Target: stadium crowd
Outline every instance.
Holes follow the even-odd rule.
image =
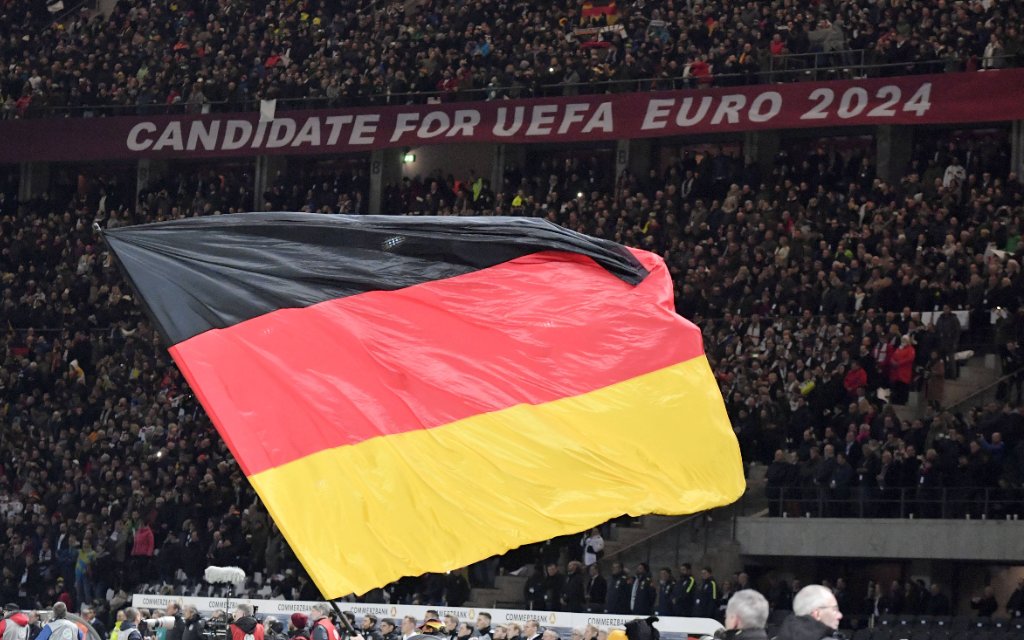
[[[275,0],[257,7],[240,0],[179,0],[175,2],[119,2],[108,18],[88,10],[52,15],[43,1],[8,1],[0,7],[0,117],[27,117],[50,114],[89,115],[250,110],[260,98],[313,105],[400,104],[432,96],[443,100],[482,99],[782,81],[802,77],[794,69],[841,66],[846,74],[890,75],[997,68],[1020,64],[1022,10],[1019,2],[922,3],[908,2],[885,4],[834,0],[760,3],[713,0],[705,2],[622,0],[536,2],[505,0],[386,2]],[[775,63],[784,54],[805,54]],[[781,68],[794,73],[767,73]]]
[[[391,186],[389,209],[417,214],[511,213],[540,216],[575,229],[657,251],[665,257],[676,279],[679,310],[700,325],[747,460],[769,461],[769,492],[800,488],[776,508],[799,511],[826,492],[842,516],[844,490],[886,498],[897,487],[944,488],[1021,487],[1022,440],[1019,387],[1012,403],[954,416],[941,410],[944,378],[955,376],[962,335],[997,344],[1009,370],[1017,370],[1021,326],[1020,221],[1024,196],[999,142],[947,140],[919,149],[905,179],[891,186],[875,177],[870,160],[855,151],[831,154],[817,147],[805,157],[780,153],[769,176],[723,151],[682,152],[662,171],[615,180],[593,156],[566,156],[514,168],[496,190],[479,177],[428,176]],[[100,180],[87,192],[49,194],[21,203],[9,189],[0,196],[0,273],[4,347],[0,381],[0,411],[9,427],[0,432],[5,457],[0,463],[0,512],[6,524],[0,599],[88,601],[142,584],[196,584],[205,564],[238,565],[260,572],[272,593],[312,598],[316,594],[147,323],[91,228],[244,209],[249,197],[243,172],[200,167],[195,173],[177,172],[144,191],[135,207],[116,180]],[[365,198],[365,169],[355,166],[346,172],[309,171],[301,181],[283,174],[264,194],[267,208],[338,212]],[[507,571],[537,563],[560,576],[560,558],[585,559],[574,538],[551,541],[479,564],[469,574],[474,585],[489,584],[499,568]],[[400,602],[465,599],[469,586],[454,574],[404,581],[370,597]],[[903,402],[910,385],[919,385],[933,407],[917,421],[899,420],[888,401]],[[948,306],[967,309],[971,331],[965,335],[955,314],[922,315]],[[996,307],[1006,310],[990,334],[989,313]],[[560,597],[543,608],[570,607]],[[572,584],[582,581],[582,565],[576,565]]]
[[[1024,324],[1021,228],[1024,194],[1003,140],[962,142],[952,138],[919,148],[903,179],[893,185],[877,178],[870,154],[816,148],[780,153],[768,175],[726,149],[683,150],[647,175],[613,175],[606,163],[588,152],[554,155],[511,169],[497,186],[478,176],[422,176],[388,187],[385,209],[417,215],[517,214],[535,217],[664,255],[675,279],[678,311],[700,325],[746,460],[768,463],[768,490],[775,512],[803,513],[815,503],[834,515],[855,515],[853,496],[881,497],[871,515],[902,515],[883,501],[908,497],[926,513],[935,491],[954,490],[965,504],[984,489],[1019,490],[1024,484],[1024,424],[1020,376],[1007,383],[1002,403],[956,414],[944,410],[944,380],[957,377],[958,353],[968,346],[993,345],[1007,373],[1024,373]],[[1020,63],[1021,3],[723,2],[630,2],[584,11],[576,1],[436,0],[401,4],[275,0],[258,11],[238,0],[117,3],[109,20],[81,12],[54,23],[43,2],[0,2],[0,117],[250,108],[256,99],[311,100],[320,105],[409,102],[430,95],[453,99],[763,82],[772,56],[808,52],[811,65],[856,64],[848,50],[865,51],[877,74],[984,69]],[[0,600],[24,604],[117,602],[142,584],[197,589],[206,564],[237,565],[261,575],[259,588],[304,600],[317,595],[142,314],[92,228],[246,210],[254,198],[248,169],[210,165],[157,178],[138,195],[125,180],[101,175],[84,190],[76,183],[19,203],[14,179],[0,181],[0,418],[0,527]],[[490,585],[496,572],[540,565],[523,595],[537,608],[677,612],[672,592],[687,575],[612,572],[602,598],[593,593],[596,554],[573,537],[539,544],[471,568],[472,585]],[[266,208],[365,214],[369,183],[365,167],[279,175],[261,196]],[[462,604],[470,586],[459,573],[407,579],[369,596],[387,601]],[[705,575],[693,603],[718,615],[723,597]],[[906,402],[913,388],[929,407],[918,420],[901,420],[892,407]],[[778,584],[778,603],[793,595]]]

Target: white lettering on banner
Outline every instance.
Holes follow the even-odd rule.
[[[573,124],[581,123],[584,119],[584,115],[589,109],[589,105],[582,103],[574,103],[566,106],[565,115],[562,120],[562,122],[558,129],[558,134],[565,134]]]
[[[250,150],[289,153],[293,149],[339,148],[343,150],[384,145],[486,140],[532,142],[555,136],[584,141],[589,134],[604,139],[715,130],[723,124],[735,128],[757,129],[782,120],[777,127],[812,126],[861,123],[912,122],[932,112],[932,82],[916,81],[870,86],[850,82],[809,87],[797,93],[793,88],[732,89],[730,93],[694,92],[647,97],[639,95],[585,98],[580,96],[570,101],[532,102],[524,105],[434,106],[419,112],[397,109],[339,115],[301,114],[258,122],[246,119],[199,119],[130,121],[121,151],[151,154],[193,152],[212,154]]]
[[[703,120],[710,108],[712,101],[711,97],[706,96],[701,98],[700,104],[695,114],[689,115],[693,102],[693,97],[688,97],[684,98],[676,117],[676,125],[680,127],[688,127],[696,124]]]
[[[525,112],[525,108],[521,106],[517,106],[514,110],[514,116],[511,125],[506,126],[508,111],[506,107],[498,107],[496,122],[493,131],[494,135],[501,137],[508,137],[514,135],[521,128],[524,118]]]
[[[532,619],[538,620],[541,625],[566,630],[591,624],[602,626],[622,626],[638,616],[624,616],[543,611],[438,607],[405,605],[369,604],[338,602],[341,608],[358,616],[369,614],[397,619],[408,615],[422,620],[427,610],[436,608],[441,616],[452,614],[462,620],[473,621],[479,612],[490,613],[495,624],[515,622],[520,624]],[[225,610],[245,602],[255,607],[261,615],[272,613],[278,614],[307,613],[316,602],[235,598],[229,600],[212,598],[167,596],[137,594],[132,597],[132,607],[162,608],[171,602],[194,606],[203,615],[218,610]],[[666,640],[677,640],[686,636],[712,635],[722,626],[714,620],[701,618],[660,617],[657,627]]]
[[[342,115],[340,116],[333,116],[326,118],[325,123],[332,128],[331,129],[328,139],[328,146],[334,146],[337,142],[340,136],[342,130],[345,125],[351,123],[354,118],[350,115]]]
[[[554,122],[558,107],[555,105],[541,105],[533,108],[529,126],[526,132],[526,136],[543,135],[548,135],[551,131],[551,126]]]
[[[867,90],[859,86],[853,86],[844,90],[839,99],[839,103],[835,115],[841,119],[848,119],[861,115],[871,101]],[[901,101],[903,93],[898,85],[884,85],[875,92],[874,99],[881,102],[867,112],[866,117],[875,118],[895,118],[897,114],[897,106]],[[808,100],[816,104],[800,116],[800,120],[823,120],[832,117],[830,108],[836,99],[835,91],[826,87],[819,87],[808,93]],[[903,103],[901,111],[913,113],[918,117],[923,116],[931,107],[930,97],[932,82],[925,82],[918,87],[912,96]]]
[[[712,118],[711,124],[721,124],[724,118],[731,124],[739,123],[740,119],[739,111],[746,105],[746,96],[739,94],[727,95],[722,97],[715,114]]]
[[[319,147],[321,144],[321,140],[319,118],[313,117],[309,117],[296,135],[292,140],[290,146],[295,147],[305,144],[314,147]]]
[[[225,128],[224,140],[222,145],[224,150],[234,150],[242,148],[247,144],[253,133],[253,128],[252,124],[244,120],[229,120]]]
[[[648,102],[648,106],[641,126],[641,130],[664,129],[667,125],[667,118],[671,111],[671,107],[675,104],[675,100],[669,99],[653,99]]]
[[[130,151],[144,151],[151,147],[154,142],[150,139],[140,141],[139,136],[143,133],[153,133],[157,131],[157,126],[151,122],[142,122],[132,127],[128,134],[127,145]]]
[[[193,152],[197,147],[197,143],[201,141],[203,149],[208,151],[217,149],[217,141],[221,123],[220,121],[212,121],[208,125],[201,121],[194,121],[190,127],[186,149]]]
[[[454,117],[454,124],[450,130],[446,133],[446,137],[452,137],[459,135],[471,138],[474,134],[475,128],[481,123],[481,116],[479,110],[456,110]]]
[[[263,145],[263,140],[266,130],[267,121],[261,120],[257,125],[256,130],[251,146],[253,148],[259,148]]]
[[[373,144],[375,141],[375,135],[377,131],[380,119],[380,114],[364,114],[356,117],[349,140],[349,143],[353,145],[359,144],[360,145]]]
[[[435,111],[428,114],[423,120],[417,132],[417,137],[428,139],[439,136],[452,126],[448,115],[442,111]]]
[[[269,136],[266,143],[266,148],[278,148],[286,146],[290,143],[296,132],[296,124],[294,119],[290,118],[279,118],[272,121]]]
[[[153,150],[156,151],[169,147],[176,151],[182,151],[184,146],[182,135],[181,122],[176,121],[170,123],[164,130],[153,146]]]
[[[752,101],[748,116],[751,121],[760,123],[769,121],[780,113],[782,108],[782,95],[775,91],[770,91],[760,94]],[[765,103],[768,103],[768,111],[761,112]]]
[[[583,129],[582,133],[586,134],[598,129],[607,133],[612,133],[614,130],[614,120],[612,106],[612,102],[603,102],[598,107],[591,119]]]

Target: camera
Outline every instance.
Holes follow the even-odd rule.
[[[144,621],[149,629],[154,630],[161,628],[167,629],[172,628],[175,624],[175,617],[171,616],[161,616],[163,617],[147,619]]]

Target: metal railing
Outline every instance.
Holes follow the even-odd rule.
[[[820,487],[768,487],[765,492],[769,502],[768,515],[772,517],[845,518],[905,518],[1004,520],[1017,520],[1024,517],[1024,489],[1017,488],[973,487],[933,487],[868,488],[856,487],[842,490]]]
[[[651,77],[638,79],[598,80],[574,83],[556,82],[461,88],[449,91],[401,92],[384,91],[360,96],[309,96],[276,99],[278,110],[300,110],[502,100],[508,99],[660,91],[725,86],[756,85],[869,77],[913,75],[962,69],[967,60],[943,59],[890,63],[868,63],[870,50],[837,51],[770,56],[760,70],[734,73],[711,73],[706,76]],[[257,110],[264,96],[190,104],[186,101],[167,105],[158,103],[103,105],[30,105],[24,114],[0,110],[0,118],[24,118],[136,116],[247,112]],[[991,58],[1002,67],[1012,67],[1021,64],[1017,56],[1003,55]]]
[[[602,563],[609,564],[622,558],[628,552],[634,552],[642,547],[645,551],[645,563],[650,564],[652,550],[654,546],[671,537],[674,539],[675,559],[673,566],[679,566],[681,560],[680,553],[683,541],[683,534],[688,530],[688,535],[694,542],[703,529],[705,535],[703,544],[706,552],[708,542],[706,533],[708,529],[707,522],[708,512],[700,512],[683,518],[679,521],[630,543],[611,553],[606,554],[602,559]]]

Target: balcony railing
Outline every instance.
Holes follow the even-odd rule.
[[[703,77],[687,76],[597,80],[575,83],[557,82],[478,87],[448,91],[402,92],[383,91],[364,95],[306,96],[295,98],[277,98],[277,110],[322,109],[501,100],[508,99],[672,90],[726,86],[734,86],[910,75],[964,70],[968,60],[954,58],[892,63],[871,63],[871,50],[850,50],[845,51],[769,56],[758,71],[727,74],[713,73]],[[190,105],[186,100],[172,104],[152,103],[89,105],[31,105],[22,112],[15,110],[0,110],[0,119],[21,118],[132,116],[251,112],[259,109],[261,97],[247,97],[239,100],[207,101]],[[1019,56],[992,57],[991,64],[1000,67],[1013,67],[1022,64]]]
[[[1024,489],[995,487],[925,487],[873,488],[857,487],[842,490],[831,487],[795,487],[775,488],[770,487],[765,490],[769,501],[769,517],[842,518],[906,518],[1001,520],[1017,520],[1024,517]]]

